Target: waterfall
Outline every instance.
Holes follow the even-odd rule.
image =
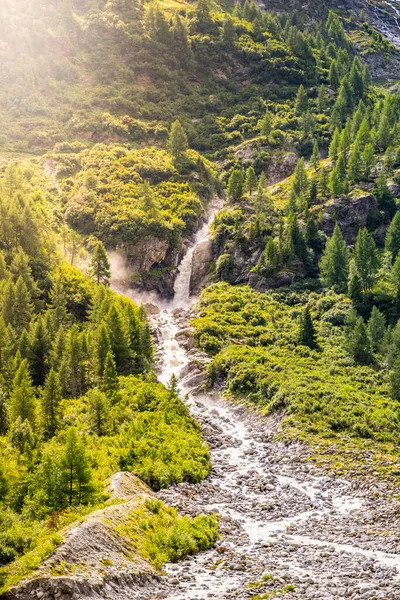
[[[179,271],[174,286],[174,298],[172,302],[172,309],[187,307],[191,304],[190,295],[190,287],[194,254],[196,246],[209,239],[211,225],[217,212],[220,208],[220,203],[217,202],[210,207],[206,221],[196,234],[194,243],[187,251],[179,267]]]

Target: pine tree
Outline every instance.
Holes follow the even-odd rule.
[[[333,196],[339,196],[344,193],[345,188],[341,177],[339,168],[336,165],[331,174],[329,182],[330,190]]]
[[[400,250],[400,212],[397,212],[393,218],[389,227],[388,230],[385,241],[385,250],[390,252],[392,256],[393,261],[395,260]]]
[[[344,290],[346,286],[348,274],[349,262],[349,255],[348,250],[340,229],[336,223],[332,237],[328,241],[320,263],[321,278],[325,285],[329,287],[337,286],[339,289]]]
[[[14,284],[11,279],[7,280],[2,292],[1,304],[2,316],[6,325],[13,325],[14,321],[15,309],[15,288]]]
[[[108,259],[107,253],[103,244],[99,241],[94,250],[90,265],[90,274],[95,280],[98,284],[109,285],[109,281],[111,276],[110,269],[110,265]]]
[[[337,156],[339,148],[340,140],[340,129],[336,128],[332,137],[332,139],[329,148],[329,158],[333,159]]]
[[[257,180],[255,172],[253,167],[249,167],[246,172],[245,188],[247,192],[249,192],[250,196],[251,196],[256,187],[257,183]]]
[[[368,180],[371,175],[371,171],[375,161],[375,156],[374,149],[372,143],[368,143],[365,147],[362,155],[363,175],[364,179]]]
[[[35,404],[36,404],[33,386],[29,371],[28,363],[26,359],[23,359],[20,363],[13,381],[11,394],[10,395],[10,416],[12,421],[16,421],[19,417],[23,423],[26,419],[32,425],[34,425],[35,417]]]
[[[378,130],[376,136],[376,145],[379,150],[384,151],[389,147],[392,141],[392,135],[390,121],[388,115],[384,112],[380,121]]]
[[[86,456],[83,443],[81,439],[79,439],[75,428],[71,427],[66,431],[65,442],[61,459],[61,467],[63,475],[64,491],[67,497],[70,506],[75,502],[79,505],[85,499],[85,495],[90,491],[89,485],[91,478],[91,473]]]
[[[320,162],[320,153],[319,146],[317,141],[315,141],[313,149],[313,152],[311,157],[310,162],[314,169],[317,170],[318,167]]]
[[[337,68],[337,64],[335,60],[334,59],[331,63],[329,74],[329,81],[330,87],[334,90],[338,90],[340,85],[339,77]]]
[[[100,390],[94,388],[88,391],[86,396],[88,403],[90,423],[93,432],[100,437],[106,433],[109,410],[109,402],[107,396]]]
[[[94,354],[95,372],[98,377],[102,377],[105,369],[106,359],[107,355],[111,350],[111,346],[107,328],[105,323],[103,323],[98,330],[94,344]]]
[[[329,195],[329,172],[327,168],[326,167],[322,167],[319,174],[318,183],[318,191],[320,196],[324,199]]]
[[[366,228],[364,228],[359,230],[356,242],[354,254],[354,262],[361,280],[362,286],[364,291],[369,291],[372,286],[379,264],[375,242],[369,234]]]
[[[28,289],[22,276],[19,276],[14,288],[15,294],[14,314],[13,323],[14,327],[17,333],[21,333],[29,324],[32,317],[33,309],[31,302],[31,297]]]
[[[295,115],[300,116],[304,114],[308,111],[308,98],[307,94],[303,85],[300,85],[300,86],[297,93],[295,103]]]
[[[260,134],[268,139],[272,131],[273,122],[273,118],[270,112],[268,111],[267,111],[264,116],[262,120],[260,122]]]
[[[355,324],[348,330],[346,335],[347,339],[347,348],[350,354],[357,363],[362,364],[371,364],[373,361],[371,341],[367,327],[361,316],[355,322]]]
[[[54,369],[51,369],[47,377],[43,391],[41,404],[42,406],[42,410],[43,428],[46,438],[51,438],[54,436],[58,426],[59,416],[59,406],[61,399],[61,392],[59,378]]]
[[[114,358],[111,350],[106,357],[105,365],[102,380],[102,390],[109,396],[113,398],[119,389],[119,383],[117,370]]]
[[[362,167],[362,157],[360,149],[357,143],[355,143],[351,151],[348,164],[348,177],[351,182],[356,182],[360,181],[361,177]]]
[[[372,310],[370,318],[368,322],[368,329],[372,344],[373,349],[376,351],[380,349],[385,334],[386,328],[386,321],[385,317],[379,310],[375,305]]]
[[[168,141],[168,149],[170,153],[174,158],[177,161],[181,160],[185,153],[188,148],[188,143],[186,134],[182,125],[178,119],[172,125]]]
[[[47,365],[48,354],[50,350],[50,341],[48,333],[45,328],[42,317],[39,317],[32,329],[30,337],[30,358],[31,370],[34,386],[41,386],[44,384],[48,368]]]
[[[127,336],[120,313],[114,304],[112,305],[107,316],[107,320],[111,349],[114,355],[115,360],[118,372],[121,373],[129,373],[131,365],[132,357]]]
[[[300,343],[307,346],[311,348],[317,347],[316,336],[315,328],[312,320],[310,310],[308,306],[307,306],[304,311],[301,319],[299,335],[299,339]]]
[[[239,202],[243,195],[244,182],[243,173],[241,169],[235,168],[232,172],[229,178],[227,191],[229,199],[234,202]]]
[[[52,309],[52,318],[54,330],[56,333],[60,327],[68,322],[68,316],[66,296],[65,290],[62,282],[59,276],[55,280],[49,293],[49,297]]]
[[[291,190],[295,197],[306,196],[308,189],[309,182],[305,167],[305,161],[302,156],[297,162],[294,174],[292,179]]]

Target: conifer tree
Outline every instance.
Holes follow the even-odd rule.
[[[329,74],[329,81],[330,87],[334,90],[340,89],[339,88],[340,84],[339,77],[337,69],[337,64],[335,60],[334,59],[331,63]]]
[[[227,191],[229,199],[234,202],[239,202],[243,195],[244,182],[243,173],[241,169],[235,168],[232,172],[229,178]]]
[[[305,167],[305,161],[302,156],[297,162],[291,185],[291,190],[295,197],[305,196],[307,193],[309,184],[308,179],[307,173]]]
[[[295,115],[300,116],[304,114],[308,111],[308,97],[305,89],[303,85],[301,84],[299,88],[296,96],[295,105]]]
[[[102,389],[109,397],[113,397],[118,392],[119,388],[118,374],[115,362],[114,357],[111,351],[109,351],[106,357],[105,365],[102,380]]]
[[[250,195],[251,196],[256,187],[257,183],[257,179],[255,173],[254,168],[250,166],[247,170],[246,173],[245,189]]]
[[[364,179],[369,179],[371,175],[371,172],[374,162],[375,155],[374,150],[372,143],[368,143],[365,147],[362,155],[363,175]]]
[[[92,431],[100,437],[106,433],[109,410],[109,402],[107,396],[101,391],[95,388],[88,391],[86,396],[88,403],[90,422]]]
[[[360,364],[369,364],[373,362],[372,349],[371,341],[367,327],[361,316],[355,320],[355,323],[348,327],[346,334],[347,342],[347,348],[354,361]]]
[[[400,358],[397,358],[394,362],[390,376],[390,392],[392,400],[400,401]]]
[[[381,118],[377,132],[376,137],[376,145],[379,150],[384,151],[389,147],[392,141],[392,135],[390,121],[388,115],[384,112]]]
[[[322,167],[319,174],[318,183],[318,191],[320,196],[324,199],[328,196],[330,191],[329,186],[329,172],[327,168],[326,167]]]
[[[392,260],[395,260],[400,250],[400,212],[397,212],[394,216],[388,229],[385,241],[385,250],[390,252],[392,256]]]
[[[49,293],[49,297],[52,309],[52,318],[54,330],[56,333],[60,327],[68,322],[68,315],[66,298],[66,294],[61,280],[58,276],[55,280]]]
[[[336,165],[332,172],[330,177],[329,184],[331,193],[335,196],[339,196],[344,193],[344,189],[345,189],[342,179],[340,175],[340,170]]]
[[[95,369],[97,376],[102,377],[104,372],[106,361],[107,356],[111,349],[110,339],[107,328],[105,323],[103,323],[98,330],[97,335],[95,340],[94,353]]]
[[[325,285],[329,287],[337,286],[341,290],[345,289],[347,281],[349,264],[349,254],[339,226],[336,224],[332,237],[328,241],[320,263],[321,278]]]
[[[178,119],[172,125],[168,141],[168,149],[170,153],[174,158],[177,161],[181,160],[185,153],[188,148],[188,143],[186,134],[182,125]]]
[[[329,153],[328,151],[329,156],[331,159],[336,158],[336,157],[338,153],[340,141],[340,132],[339,128],[335,128],[335,129],[329,148]]]
[[[300,343],[307,346],[314,349],[317,345],[315,328],[311,316],[310,310],[308,306],[304,310],[300,323],[299,338]]]
[[[43,319],[39,317],[33,327],[30,336],[30,360],[31,370],[34,386],[41,386],[44,384],[47,372],[47,361],[50,348],[50,340],[47,332],[44,326]]]
[[[264,116],[262,120],[260,122],[260,134],[268,139],[272,131],[273,122],[273,118],[270,112],[268,111],[267,111]]]
[[[17,333],[21,333],[29,324],[32,317],[33,309],[31,302],[31,297],[27,287],[23,278],[19,276],[14,288],[15,297],[14,302],[14,308],[13,325]]]
[[[108,259],[107,253],[104,246],[100,240],[94,250],[90,265],[90,274],[95,280],[98,284],[109,285],[110,275],[111,277],[110,269],[110,265]]]
[[[46,438],[50,438],[54,436],[58,426],[59,414],[59,406],[61,399],[61,389],[58,375],[52,368],[47,377],[43,391],[41,404],[42,406],[42,410],[43,428]]]
[[[112,305],[107,316],[107,320],[111,349],[114,355],[115,360],[118,372],[121,373],[129,373],[131,365],[132,357],[126,332],[121,316],[115,305]]]
[[[317,141],[315,141],[313,148],[313,152],[311,157],[310,162],[314,169],[317,170],[320,160],[320,153],[319,146]]]
[[[354,143],[350,155],[348,165],[348,177],[351,182],[357,182],[361,179],[362,165],[362,157],[360,149],[357,143]]]
[[[10,395],[10,416],[12,421],[16,421],[19,417],[22,423],[26,420],[32,425],[34,425],[35,417],[35,397],[32,382],[29,371],[28,363],[26,359],[23,359],[20,363],[13,381],[11,394]]]
[[[2,316],[6,325],[13,325],[14,321],[15,309],[15,288],[14,284],[11,279],[7,280],[2,292],[1,304]]]
[[[354,260],[361,282],[364,291],[369,291],[372,286],[379,264],[375,242],[369,234],[366,228],[363,228],[359,230],[356,242],[354,254]]]
[[[386,328],[386,321],[385,317],[379,310],[375,305],[372,310],[370,318],[368,322],[368,329],[372,344],[372,348],[376,351],[380,349],[385,334]]]
[[[83,444],[81,439],[79,439],[75,428],[71,427],[66,431],[65,442],[61,459],[61,467],[63,475],[64,491],[67,497],[70,507],[73,503],[80,504],[90,490],[89,485],[91,478],[91,473]]]

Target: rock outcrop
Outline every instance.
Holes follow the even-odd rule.
[[[209,273],[211,265],[214,259],[213,243],[210,239],[200,243],[195,248],[193,254],[192,271],[190,285],[190,291],[192,295],[196,295],[202,290],[205,285],[207,277]]]
[[[322,228],[325,234],[330,237],[332,235],[336,222],[340,227],[344,238],[348,244],[353,244],[357,235],[359,229],[367,226],[368,215],[379,209],[377,203],[372,194],[367,193],[356,198],[348,197],[335,198],[325,205],[322,215]]]
[[[130,473],[116,473],[111,479],[108,489],[111,496],[122,501],[92,513],[77,525],[73,525],[64,533],[64,540],[52,556],[43,562],[39,569],[17,587],[12,589],[3,596],[7,600],[24,600],[28,598],[46,600],[84,600],[88,599],[135,600],[142,598],[144,587],[160,577],[143,557],[132,551],[132,547],[126,537],[120,533],[120,526],[127,522],[130,514],[147,498],[153,495],[152,491],[141,481]]]

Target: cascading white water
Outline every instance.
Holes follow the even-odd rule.
[[[150,592],[141,594],[143,600],[160,597],[170,600],[242,600],[249,598],[250,584],[270,572],[281,581],[294,584],[297,591],[286,596],[298,600],[321,600],[364,599],[397,600],[400,596],[400,556],[397,552],[397,542],[376,527],[369,530],[368,523],[378,520],[382,506],[372,493],[361,498],[352,492],[350,483],[313,470],[305,461],[300,460],[297,451],[278,444],[268,432],[268,425],[255,415],[250,415],[242,408],[230,404],[218,395],[208,394],[193,397],[185,384],[185,379],[181,379],[181,388],[192,413],[203,425],[211,444],[212,473],[205,481],[197,485],[182,484],[159,494],[168,503],[189,514],[217,512],[221,517],[222,540],[220,548],[198,554],[176,565],[166,565],[167,577]],[[194,253],[197,245],[207,239],[217,205],[210,213],[210,217],[198,233],[194,244],[187,252],[181,264],[175,286],[175,297],[171,303],[161,305],[161,312],[151,318],[158,337],[157,357],[160,381],[167,385],[173,375],[179,377],[187,369],[194,357],[179,342],[179,332],[185,325],[185,311],[195,299],[190,299],[190,283]]]
[[[194,243],[187,251],[180,265],[178,275],[175,282],[174,289],[174,298],[172,302],[172,308],[187,308],[190,302],[190,289],[193,259],[196,246],[209,239],[211,225],[214,219],[216,213],[219,209],[221,203],[217,202],[210,207],[208,214],[208,217],[206,221],[196,234]]]

